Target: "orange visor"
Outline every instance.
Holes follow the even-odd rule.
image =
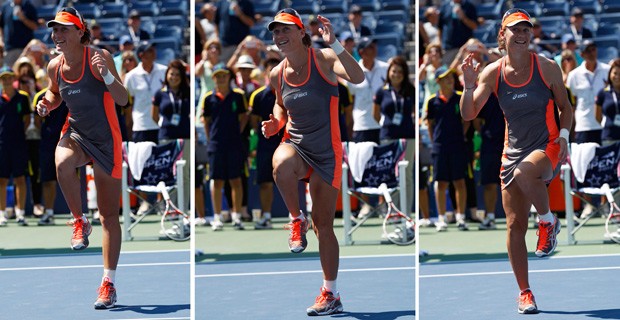
[[[53,27],[54,24],[59,24],[67,26],[74,25],[80,30],[84,30],[84,25],[81,21],[81,18],[68,12],[64,11],[61,11],[56,14],[55,19],[48,22],[47,23],[47,27],[49,28]]]
[[[521,22],[526,22],[532,27],[534,26],[533,25],[528,14],[520,10],[519,10],[504,17],[502,21],[502,29],[506,28],[507,27],[511,27]]]
[[[297,15],[285,12],[279,12],[275,17],[273,21],[271,21],[268,25],[268,31],[272,31],[275,26],[276,23],[291,25],[297,25],[300,29],[304,29],[304,26],[299,15]]]

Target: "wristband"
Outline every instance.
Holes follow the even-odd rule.
[[[341,43],[338,41],[334,41],[330,46],[334,51],[337,55],[339,55],[345,50]]]
[[[108,71],[108,73],[104,76],[103,77],[104,82],[106,85],[110,85],[111,84],[116,80],[114,76],[112,75],[110,71]]]
[[[559,133],[559,137],[565,139],[568,145],[569,139],[569,131],[567,129],[563,128],[562,128]]]

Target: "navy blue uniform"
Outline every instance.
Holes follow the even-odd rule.
[[[614,125],[614,120],[617,116],[620,117],[620,93],[615,91],[608,86],[599,92],[596,98],[596,105],[601,106],[603,115],[605,116],[604,127],[602,133],[602,141],[611,140],[620,140],[620,125]]]
[[[28,162],[28,158],[27,147],[25,138],[24,117],[30,115],[30,101],[27,93],[18,90],[11,98],[3,93],[0,97],[0,178],[7,178],[24,176]]]
[[[157,92],[153,98],[153,105],[158,106],[161,119],[161,123],[158,136],[159,140],[172,139],[190,139],[190,107],[189,96],[185,97],[179,97],[175,95],[166,88],[164,88]],[[175,124],[173,119],[178,117],[179,122]]]
[[[261,134],[258,135],[258,140],[256,152],[257,178],[256,182],[260,184],[264,182],[273,182],[273,170],[272,161],[273,155],[282,140],[284,129],[283,127],[276,135],[266,138]],[[269,115],[273,113],[273,108],[275,103],[276,97],[271,87],[263,86],[253,92],[249,103],[252,114],[260,117],[261,121],[269,120]]]
[[[480,160],[481,182],[482,185],[494,183],[500,184],[501,159],[504,144],[505,126],[505,122],[503,114],[496,96],[491,95],[477,117],[484,119],[484,122],[481,128],[481,137],[482,141],[480,151]]]
[[[387,85],[375,92],[374,103],[379,105],[382,117],[380,133],[380,139],[415,139],[415,134],[412,116],[412,112],[414,101],[413,95],[404,97],[397,93],[388,85]],[[400,114],[401,119],[399,124],[394,123],[395,115]]]

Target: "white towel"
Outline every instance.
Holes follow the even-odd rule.
[[[589,164],[595,156],[596,149],[600,145],[596,143],[583,143],[581,144],[571,143],[571,166],[575,177],[578,182],[583,183],[585,179],[586,172]]]
[[[351,174],[354,180],[358,183],[362,181],[364,171],[366,164],[373,154],[373,148],[378,145],[374,142],[367,142],[355,143],[351,142],[347,145],[349,145],[348,155],[349,163]]]
[[[153,142],[128,142],[127,159],[128,157],[128,165],[132,175],[135,180],[140,180],[141,176],[146,160],[150,157],[152,152],[152,148],[157,145]]]

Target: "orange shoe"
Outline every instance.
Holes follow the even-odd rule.
[[[106,276],[104,281],[98,290],[99,295],[94,305],[94,309],[109,309],[114,307],[117,300],[116,290],[114,287],[113,283],[109,282]]]
[[[308,221],[307,216],[305,219],[297,218],[291,221],[291,223],[284,225],[285,229],[289,229],[290,231],[288,242],[290,251],[294,253],[300,253],[304,251],[307,246],[306,234],[308,230]]]
[[[79,219],[74,219],[66,223],[73,227],[73,232],[71,240],[71,250],[82,250],[87,248],[89,244],[88,236],[92,233],[92,227],[89,221],[84,222],[82,218],[77,218]]]
[[[538,313],[538,311],[534,296],[530,289],[526,289],[520,293],[518,300],[518,313],[523,314],[534,314]]]
[[[541,221],[539,223],[537,233],[538,237],[537,248],[535,252],[536,256],[543,257],[549,255],[553,253],[557,245],[557,235],[560,231],[561,225],[558,219],[554,215],[554,221],[553,223]]]
[[[335,297],[333,293],[328,291],[325,287],[321,287],[321,294],[315,299],[315,304],[307,309],[307,316],[318,316],[329,315],[343,312],[343,306],[340,300],[340,296]]]

